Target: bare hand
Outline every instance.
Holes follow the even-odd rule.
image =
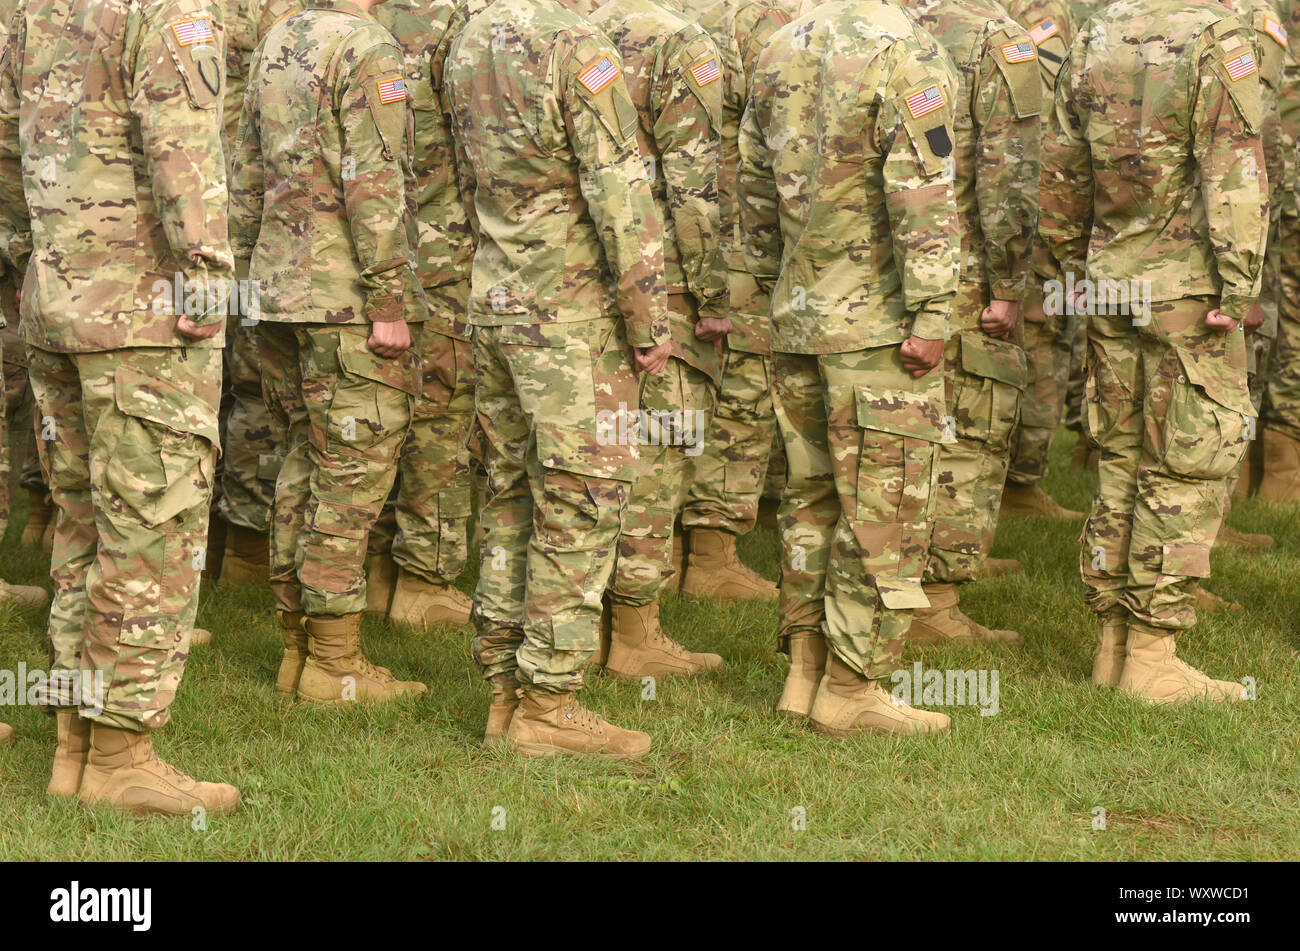
[[[984,310],[981,316],[981,327],[990,336],[1000,339],[1009,339],[1017,326],[1019,314],[1019,306],[1017,302],[999,300],[995,300]]]
[[[177,330],[180,334],[190,339],[201,340],[209,339],[217,335],[222,329],[225,321],[219,321],[206,325],[201,326],[195,323],[187,316],[182,315],[178,318]]]
[[[730,317],[715,318],[711,317],[702,317],[696,322],[694,331],[697,338],[706,342],[710,342],[723,338],[732,331],[732,323]]]
[[[1237,320],[1225,314],[1220,309],[1213,309],[1205,317],[1205,325],[1220,335],[1225,335],[1236,330],[1239,325]]]
[[[944,340],[931,340],[910,335],[901,345],[900,354],[904,368],[916,378],[922,377],[939,365],[943,356]]]
[[[1260,328],[1264,322],[1265,316],[1263,309],[1260,303],[1256,302],[1251,308],[1244,319],[1243,327],[1246,334],[1252,334]]]
[[[665,369],[672,350],[671,341],[669,340],[654,347],[634,347],[635,366],[637,371],[657,375]]]
[[[412,343],[408,324],[403,320],[372,322],[370,335],[367,342],[369,348],[379,356],[390,359],[398,357],[410,347]]]

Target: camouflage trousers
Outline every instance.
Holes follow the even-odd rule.
[[[638,459],[636,436],[627,418],[637,410],[637,382],[622,320],[607,318],[554,324],[474,328],[475,410],[482,433],[486,472],[484,503],[479,516],[482,543],[480,575],[474,601],[473,657],[484,677],[514,671],[522,684],[557,692],[576,690],[583,684],[583,670],[597,646],[602,599],[613,570],[621,520]]]
[[[714,413],[703,451],[696,461],[694,478],[682,514],[682,526],[687,530],[697,528],[716,529],[739,535],[748,533],[756,523],[759,501],[767,474],[775,427],[768,356],[728,348],[725,353]]]
[[[217,411],[221,382],[221,350],[213,347],[143,348],[80,354],[53,353],[28,346],[29,373],[37,405],[52,438],[38,442],[42,463],[58,512],[51,568],[54,595],[48,624],[52,671],[82,670],[84,688],[88,677],[102,677],[104,692],[98,722],[133,730],[164,726],[185,668],[196,613],[218,439]],[[76,694],[59,692],[52,697],[53,706],[75,706]]]
[[[223,421],[224,454],[220,483],[219,513],[228,523],[263,533],[268,531],[277,478],[284,457],[286,434],[282,424],[263,400],[258,338],[255,322],[231,318],[231,342],[227,364],[231,389],[229,403]]]
[[[0,538],[6,532],[16,490],[27,489],[44,492],[46,488],[36,444],[37,422],[34,399],[29,383],[25,344],[11,328],[5,328],[2,333],[3,367],[3,404],[0,408],[3,422],[0,433]]]
[[[1089,605],[1098,615],[1129,616],[1129,621],[1157,631],[1185,630],[1194,624],[1193,594],[1197,580],[1210,575],[1210,550],[1223,518],[1228,477],[1233,475],[1246,448],[1253,412],[1247,389],[1245,341],[1240,329],[1223,337],[1206,329],[1203,319],[1213,304],[1203,299],[1154,303],[1149,324],[1135,328],[1129,316],[1088,317],[1088,371],[1085,407],[1087,428],[1092,444],[1100,449],[1099,486],[1083,533],[1080,566]]]
[[[268,407],[286,433],[286,452],[277,482],[271,518],[269,575],[279,608],[291,611],[303,610],[309,617],[337,617],[361,612],[365,606],[364,564],[368,535],[394,483],[399,452],[409,429],[418,381],[419,326],[412,326],[413,347],[394,360],[378,356],[368,348],[369,326],[276,323],[264,320],[257,325],[263,392]]]
[[[674,357],[660,375],[643,375],[640,382],[640,461],[626,507],[611,592],[613,602],[631,605],[646,605],[658,600],[661,589],[676,574],[672,562],[672,540],[675,517],[693,483],[696,461],[705,447],[714,398],[714,385],[705,373]]]
[[[389,553],[403,570],[433,584],[450,584],[464,571],[468,558],[468,525],[472,512],[472,475],[470,461],[469,438],[474,416],[474,369],[471,343],[425,329],[421,341],[422,390],[416,400],[410,430],[400,456],[396,490],[371,533],[369,549],[372,554]]]
[[[787,483],[778,516],[782,537],[779,640],[783,648],[791,634],[803,631],[823,633],[834,652],[855,670],[874,680],[889,676],[901,654],[914,609],[929,606],[920,584],[931,533],[931,516],[944,395],[942,375],[934,372],[916,380],[903,369],[897,345],[847,353],[819,355],[773,354],[775,413],[788,458]]]
[[[1044,478],[1048,470],[1050,445],[1061,418],[1062,382],[1058,342],[1060,335],[1059,323],[1067,318],[1050,317],[1044,313],[1042,287],[1036,283],[1027,294],[1022,309],[1023,346],[1027,365],[1027,381],[1019,420],[1012,437],[1007,481],[1021,485],[1032,485]]]
[[[1293,440],[1300,440],[1300,276],[1283,271],[1279,307],[1277,333],[1270,366],[1265,378],[1265,390],[1260,422],[1263,427],[1281,432]]]
[[[1058,389],[1061,395],[1064,423],[1069,429],[1082,433],[1083,427],[1082,409],[1085,389],[1086,337],[1086,323],[1084,317],[1073,315],[1063,318],[1057,343],[1058,351]]]
[[[1014,343],[993,338],[978,329],[955,332],[945,347],[945,383],[947,412],[937,466],[933,535],[925,575],[927,583],[961,583],[975,580],[993,542],[1009,462],[1010,442],[1018,420],[1027,371],[1023,350]]]

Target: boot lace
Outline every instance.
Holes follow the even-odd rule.
[[[593,711],[586,709],[575,700],[570,700],[563,709],[561,719],[561,723],[589,733],[603,734],[603,719]]]

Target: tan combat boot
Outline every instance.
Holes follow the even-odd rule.
[[[519,686],[515,673],[511,672],[494,675],[490,680],[492,691],[492,697],[482,745],[495,745],[506,741],[509,727],[519,703]]]
[[[1093,664],[1092,681],[1094,685],[1101,686],[1118,687],[1124,665],[1128,632],[1128,625],[1126,619],[1101,618],[1098,624],[1098,635]]]
[[[1130,627],[1123,670],[1119,685],[1121,692],[1153,704],[1201,700],[1224,701],[1244,699],[1245,687],[1240,683],[1214,680],[1175,656],[1176,641],[1173,634],[1153,634]]]
[[[1044,517],[1058,519],[1082,519],[1085,513],[1064,508],[1037,484],[1024,485],[1009,482],[1005,485],[1000,508],[1000,515],[1009,515],[1015,517]]]
[[[909,641],[920,644],[942,644],[985,642],[1018,645],[1023,644],[1023,636],[1014,631],[986,628],[968,617],[960,610],[958,588],[956,584],[927,584],[922,587],[930,602],[930,608],[915,610],[908,636]]]
[[[777,586],[758,575],[740,561],[736,551],[736,536],[719,530],[698,528],[691,531],[688,561],[681,588],[682,593],[697,597],[710,597],[721,602],[747,600],[776,601],[778,596]]]
[[[1275,544],[1275,539],[1268,534],[1243,532],[1233,528],[1226,523],[1222,524],[1214,543],[1214,548],[1231,548],[1240,550],[1255,551],[1271,549]]]
[[[45,547],[45,540],[54,521],[56,510],[46,490],[28,488],[28,521],[20,540],[21,547],[31,549],[41,547],[48,551],[52,550],[52,535],[50,548]]]
[[[984,577],[997,577],[1018,574],[1022,571],[1022,564],[1016,559],[1008,559],[988,557],[984,561],[981,572]]]
[[[51,776],[47,789],[48,795],[72,798],[80,789],[90,747],[91,721],[80,716],[77,708],[58,708],[55,713],[57,728],[57,742]]]
[[[1265,427],[1263,431],[1263,475],[1259,484],[1257,495],[1262,500],[1281,503],[1291,503],[1300,502],[1300,443],[1280,431]]]
[[[398,568],[389,553],[378,553],[370,555],[366,579],[367,600],[365,610],[366,615],[375,618],[387,618],[397,582]]]
[[[663,632],[659,622],[659,604],[654,602],[639,606],[613,603],[610,648],[604,667],[606,673],[620,680],[636,680],[644,676],[685,676],[717,670],[724,666],[724,660],[717,654],[691,652]]]
[[[831,652],[828,656],[825,671],[812,708],[811,719],[814,730],[830,736],[841,737],[856,733],[923,734],[941,732],[950,726],[950,718],[943,714],[920,710],[898,701],[878,682],[861,676]]]
[[[519,704],[510,723],[507,736],[512,745],[523,755],[531,757],[552,756],[565,753],[595,755],[621,760],[637,760],[650,750],[651,740],[647,734],[617,727],[580,705],[574,693],[553,693],[521,687]]]
[[[277,619],[280,625],[284,650],[276,681],[275,689],[278,694],[292,697],[297,694],[299,682],[309,655],[308,636],[304,623],[305,615],[300,611],[289,611],[281,609],[277,611]]]
[[[233,812],[240,803],[240,793],[233,785],[198,782],[167,764],[154,753],[150,733],[130,731],[97,723],[91,724],[90,747],[78,797],[83,804],[107,803],[119,811],[135,815],[157,814],[189,817],[197,806],[212,816]]]
[[[419,631],[426,631],[434,625],[464,626],[469,623],[472,601],[464,594],[453,586],[431,584],[418,577],[399,568],[396,585],[388,612],[389,620],[395,624],[407,624]]]
[[[15,733],[12,727],[4,723],[0,723],[0,746],[9,746],[13,744],[15,739]]]
[[[269,577],[269,535],[231,523],[227,528],[220,575],[218,585],[235,585],[265,582]]]
[[[0,603],[11,602],[22,608],[30,609],[44,606],[49,601],[49,596],[43,588],[32,586],[11,584],[0,579]]]
[[[397,681],[391,673],[370,663],[362,653],[360,634],[360,613],[335,618],[305,618],[309,655],[299,679],[297,696],[299,700],[322,703],[342,703],[354,701],[385,701],[408,695],[422,695],[428,691],[424,683]]]
[[[825,637],[819,633],[802,633],[789,635],[789,648],[790,665],[783,691],[776,708],[778,714],[793,718],[803,718],[810,715],[817,692],[824,673],[828,651]]]

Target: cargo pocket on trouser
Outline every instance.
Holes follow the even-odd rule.
[[[218,433],[217,412],[190,389],[124,365],[114,375],[114,398],[121,425],[107,451],[99,493],[101,514],[99,574],[93,595],[97,617],[107,620],[120,613],[117,653],[107,685],[106,708],[152,726],[161,726],[183,670],[196,609],[200,574],[205,560],[207,516],[213,484]]]
[[[1028,382],[1027,360],[1023,350],[1014,343],[995,339],[983,333],[973,332],[961,335],[961,364],[964,372],[955,397],[956,436],[960,440],[966,440],[978,445],[991,455],[1003,455],[1009,450],[1010,438],[1018,421],[1021,396]]]
[[[1256,415],[1249,398],[1245,372],[1221,365],[1210,359],[1199,359],[1184,349],[1176,349],[1179,371],[1170,384],[1170,396],[1161,433],[1161,462],[1168,472],[1187,479],[1214,480],[1224,478],[1235,470],[1247,448],[1248,421]]]

